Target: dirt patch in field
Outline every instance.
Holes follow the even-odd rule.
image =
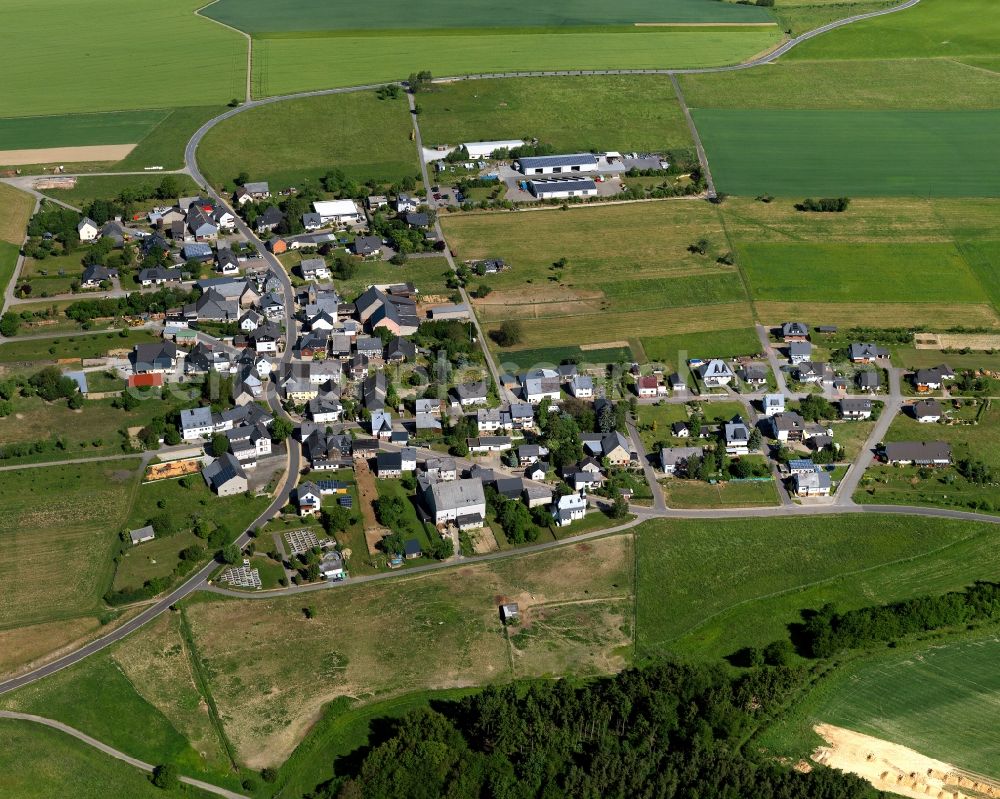
[[[963,771],[950,764],[936,760],[906,747],[850,730],[827,724],[815,725],[814,730],[827,742],[827,746],[818,747],[811,756],[815,762],[860,776],[878,789],[917,799],[925,799],[929,796],[939,799],[977,799],[981,797],[1000,797],[1000,781]]]
[[[626,340],[617,340],[619,341],[602,342],[586,344],[581,344],[580,347],[581,351],[587,351],[603,349],[626,348],[630,347],[630,343]]]
[[[946,333],[937,335],[938,347],[943,349],[948,348],[959,349],[968,348],[974,350],[989,350],[1000,349],[1000,335],[978,334],[951,334]]]
[[[122,145],[101,145],[49,148],[9,150],[0,151],[0,165],[15,166],[51,163],[56,164],[98,161],[118,161],[124,159],[135,148],[137,144],[126,144]]]
[[[358,489],[364,525],[366,544],[370,555],[375,555],[378,551],[378,545],[384,536],[389,535],[392,531],[378,523],[374,510],[373,503],[379,498],[374,477],[366,460],[360,460],[356,462],[355,476]]]

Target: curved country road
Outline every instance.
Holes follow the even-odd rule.
[[[1000,518],[974,513],[920,507],[843,505],[839,506],[782,506],[771,508],[716,510],[656,510],[636,508],[637,518],[620,526],[561,540],[476,558],[482,560],[521,555],[621,531],[652,518],[698,519],[845,514],[871,512],[916,515],[1000,523]],[[114,644],[163,613],[172,605],[204,586],[217,564],[210,561],[182,584],[114,631],[44,666],[0,683],[0,695],[48,676]],[[897,12],[914,6],[921,0],[908,0],[900,5],[836,21],[794,38],[767,54],[738,65],[692,69],[634,70],[581,70],[496,73],[439,78],[435,82],[500,78],[588,75],[659,74],[669,75],[720,72],[747,69],[770,63],[799,44],[834,29],[863,20]],[[365,91],[385,85],[385,81],[373,84],[304,92],[255,100],[227,111],[202,125],[190,139],[185,149],[186,170],[220,204],[229,207],[228,203],[211,188],[198,168],[196,151],[205,134],[217,124],[247,110],[274,103],[306,97]],[[250,532],[265,523],[284,505],[297,482],[300,468],[300,448],[297,442],[288,440],[289,464],[283,483],[271,504],[236,541],[241,547],[251,539]],[[251,241],[255,242],[282,281],[285,297],[286,348],[277,369],[289,361],[294,340],[293,289],[287,273],[237,215],[237,228]],[[414,574],[452,567],[450,563],[438,563],[398,572],[390,572],[351,579],[343,585]],[[284,415],[274,391],[269,389],[268,400],[275,413]],[[318,590],[332,584],[289,589],[281,593]],[[273,592],[259,596],[275,596]]]
[[[74,728],[59,721],[31,714],[8,711],[0,711],[0,719],[10,719],[30,722],[49,727],[71,736],[96,749],[112,757],[149,773],[153,772],[154,766],[111,747]],[[246,796],[203,781],[183,776],[178,776],[181,782],[204,791],[229,799],[250,799]]]

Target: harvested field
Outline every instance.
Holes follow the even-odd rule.
[[[757,301],[756,306],[760,318],[770,320],[801,318],[813,320],[818,324],[852,325],[867,326],[877,319],[880,326],[893,327],[926,326],[932,328],[944,328],[955,325],[992,327],[1000,327],[1000,321],[994,308],[987,304],[883,303],[829,303]]]
[[[119,145],[92,145],[69,147],[9,150],[0,151],[0,164],[10,166],[29,165],[47,163],[57,164],[96,161],[119,161],[129,155],[136,146],[136,143]]]
[[[541,676],[560,673],[592,673],[627,663],[621,647],[631,641],[628,623],[632,591],[632,536],[613,536],[579,546],[392,581],[339,588],[310,595],[268,600],[200,600],[189,605],[186,611],[227,733],[242,761],[253,768],[284,761],[329,701],[344,695],[367,703],[419,690],[479,685],[513,678],[507,639],[497,611],[497,597],[525,595],[533,603],[574,603],[593,598],[613,598],[600,614],[586,613],[586,628],[577,630],[578,641],[563,630],[571,620],[560,611],[559,629],[539,630],[515,676]],[[301,610],[306,603],[317,611],[308,621]],[[247,658],[248,646],[255,651],[250,663]],[[228,634],[216,634],[222,624]]]
[[[27,665],[35,662],[99,629],[101,625],[96,617],[89,616],[44,623],[0,631],[0,677],[26,670]]]

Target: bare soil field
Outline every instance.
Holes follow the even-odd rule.
[[[977,799],[1000,796],[1000,781],[964,772],[950,764],[933,759],[906,747],[829,724],[821,724],[814,727],[815,732],[825,739],[828,745],[817,748],[811,756],[815,762],[860,776],[878,789],[916,799],[925,799],[929,796],[941,799]]]
[[[375,514],[373,504],[378,498],[378,494],[374,476],[365,460],[361,460],[356,465],[355,473],[364,524],[365,539],[369,555],[374,555],[378,552],[377,548],[383,537],[391,533],[389,529],[379,524]]]
[[[473,686],[525,676],[608,672],[626,665],[631,638],[633,546],[631,535],[609,537],[573,547],[382,583],[362,584],[281,599],[196,601],[185,610],[227,734],[242,761],[254,768],[283,762],[331,700],[344,696],[366,703],[419,690]],[[560,603],[545,610],[547,624],[537,627],[514,669],[507,636],[498,614],[498,602],[505,596],[523,598],[526,607]],[[307,604],[316,611],[308,620],[302,610]]]
[[[120,161],[130,154],[137,144],[126,144],[122,145],[95,145],[33,149],[5,150],[0,152],[0,164],[8,166],[19,166],[46,163],[58,164],[97,161]]]

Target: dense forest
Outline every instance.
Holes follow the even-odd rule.
[[[816,658],[829,657],[843,650],[862,647],[877,643],[889,642],[908,635],[1000,618],[1000,583],[978,582],[963,591],[917,597],[888,605],[874,606],[838,613],[832,604],[825,605],[817,612],[807,614],[800,630],[793,630],[793,636],[799,639],[798,644],[803,655]]]
[[[716,667],[669,663],[580,684],[567,680],[489,687],[463,700],[416,711],[390,723],[381,736],[353,758],[352,775],[317,787],[312,799],[467,798],[518,799],[672,797],[688,799],[736,799],[776,797],[783,799],[857,799],[880,796],[868,784],[853,776],[818,767],[806,774],[784,767],[758,755],[747,742],[754,731],[778,711],[802,678],[802,671],[789,668],[760,668],[734,678]]]

